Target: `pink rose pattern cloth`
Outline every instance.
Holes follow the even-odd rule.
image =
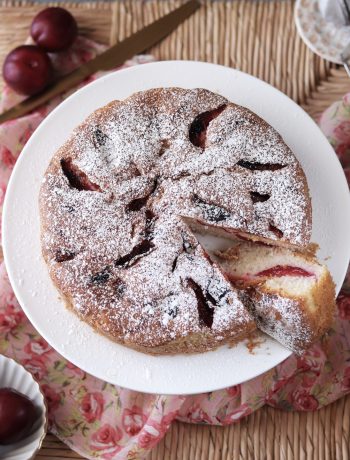
[[[348,276],[337,301],[339,310],[334,327],[328,335],[301,357],[292,356],[275,368],[251,381],[219,391],[193,396],[168,396],[143,394],[117,387],[92,377],[63,358],[45,342],[32,327],[20,307],[11,288],[3,262],[0,266],[0,352],[21,362],[40,382],[49,407],[50,430],[80,454],[90,459],[97,458],[109,460],[134,460],[144,458],[166,433],[172,421],[176,419],[184,422],[225,425],[235,422],[266,404],[285,410],[315,410],[350,392],[350,285]],[[41,109],[20,119],[0,125],[0,203],[3,203],[7,183],[14,164],[24,145],[40,122],[63,98],[57,98]],[[350,95],[346,95],[343,101],[332,106],[322,117],[321,125],[335,149],[349,177],[350,156]],[[92,57],[104,48],[86,39],[79,38],[73,49],[56,57],[54,63],[57,73],[64,73]],[[0,108],[4,109],[16,103],[21,98],[5,87]],[[133,65],[149,61],[151,57],[139,56],[124,65]]]
[[[334,148],[343,167],[349,183],[350,180],[350,92],[344,96],[342,100],[334,103],[323,113],[320,119],[320,127]]]

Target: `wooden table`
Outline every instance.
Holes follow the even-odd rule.
[[[299,103],[315,118],[333,101],[339,99],[350,87],[344,71],[333,67],[308,50],[297,35],[293,20],[293,0],[252,2],[243,0],[230,2],[218,1],[212,3],[204,0],[202,9],[159,45],[150,50],[157,59],[192,59],[218,63],[241,69],[273,84]],[[174,423],[162,442],[153,450],[149,458],[153,460],[245,460],[282,459],[345,460],[350,458],[349,429],[350,397],[346,397],[315,413],[287,413],[265,407],[239,423],[224,428]],[[77,18],[82,33],[102,42],[114,43],[175,7],[181,1],[173,0],[151,0],[147,2],[127,0],[121,0],[117,2],[63,3]],[[0,62],[9,49],[24,42],[32,16],[43,6],[15,0],[0,1]],[[44,460],[73,459],[81,458],[53,436],[48,434],[42,448],[36,458]]]

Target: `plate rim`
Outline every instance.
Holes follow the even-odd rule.
[[[65,104],[71,103],[74,97],[78,99],[87,91],[91,90],[91,85],[101,84],[108,79],[112,80],[116,73],[127,72],[133,72],[137,69],[147,66],[160,66],[172,64],[179,65],[192,65],[224,69],[227,71],[240,74],[251,79],[256,80],[259,84],[266,85],[271,88],[290,103],[312,122],[316,127],[317,125],[312,119],[300,106],[279,90],[268,83],[244,72],[221,65],[196,61],[168,60],[170,61],[158,61],[120,70],[110,73],[79,89],[57,106],[43,121],[37,129],[43,130],[48,123],[55,117],[56,113],[64,110]],[[46,333],[42,334],[41,326],[38,327],[36,321],[33,321],[31,315],[27,313],[27,308],[23,306],[20,291],[17,287],[11,265],[9,264],[10,256],[7,249],[6,239],[8,231],[7,227],[6,218],[10,204],[10,193],[13,193],[16,171],[21,168],[22,159],[24,158],[23,152],[30,152],[31,144],[35,142],[35,133],[33,133],[17,161],[9,181],[3,209],[2,221],[3,229],[4,258],[10,281],[17,298],[30,321],[42,336],[46,338]],[[171,395],[180,394],[197,394],[202,392],[219,390],[227,387],[226,383],[221,386],[210,387],[209,388],[183,392],[163,392],[161,393]],[[262,371],[253,372],[250,378],[239,382],[240,384],[250,379],[254,378],[271,369],[290,356],[292,352],[288,350],[285,357],[279,362],[274,364]],[[128,385],[128,388],[137,391],[141,391],[149,393],[158,394],[158,391],[142,390],[139,386]],[[110,382],[108,376],[102,376],[94,374],[97,378]],[[318,131],[327,143],[328,142],[321,130]],[[60,349],[58,352],[64,356],[70,353],[64,353]],[[334,159],[337,159],[339,166],[343,172],[338,159],[334,153]],[[347,204],[350,212],[350,197]],[[73,363],[75,361],[70,358],[65,358]],[[346,273],[345,269],[343,280]],[[91,369],[87,372],[91,373]],[[112,382],[118,385],[118,383]]]

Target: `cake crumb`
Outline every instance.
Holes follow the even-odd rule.
[[[266,340],[261,334],[259,331],[256,331],[248,337],[246,344],[246,348],[247,347],[250,354],[255,354],[255,352],[256,348],[260,347],[265,341]]]

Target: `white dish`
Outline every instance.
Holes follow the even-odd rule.
[[[13,360],[4,356],[0,355],[0,388],[11,388],[16,390],[29,398],[40,411],[40,416],[36,422],[30,435],[22,440],[14,444],[4,446],[0,446],[0,459],[13,460],[25,460],[34,459],[35,455],[40,448],[46,433],[47,425],[47,411],[43,394],[40,389],[39,384],[35,381],[33,377],[24,367]]]
[[[325,258],[339,290],[344,278],[350,255],[348,236],[350,232],[350,200],[346,181],[341,167],[331,147],[318,127],[304,111],[286,96],[271,86],[251,76],[235,70],[207,63],[179,61],[169,61],[142,65],[111,74],[83,88],[70,97],[48,116],[28,142],[14,169],[6,195],[3,219],[3,234],[5,259],[10,279],[17,297],[34,326],[56,350],[79,367],[100,378],[121,386],[144,392],[170,394],[186,394],[206,392],[244,382],[270,369],[289,356],[290,352],[272,339],[267,339],[252,355],[243,342],[232,349],[222,347],[215,351],[202,354],[154,357],[137,352],[116,344],[98,334],[66,309],[51,281],[45,264],[41,255],[38,200],[39,189],[43,175],[54,152],[68,137],[73,129],[93,111],[114,99],[123,99],[137,91],[155,87],[176,86],[187,88],[204,87],[219,93],[231,100],[249,108],[264,118],[279,131],[301,162],[307,176],[313,201],[313,241],[320,243],[319,257]]]
[[[339,26],[330,21],[326,21],[322,15],[319,8],[319,0],[297,0],[295,7],[295,20],[298,32],[307,46],[315,53],[327,60],[335,63],[342,64],[340,55],[346,46],[350,41],[350,26]]]

